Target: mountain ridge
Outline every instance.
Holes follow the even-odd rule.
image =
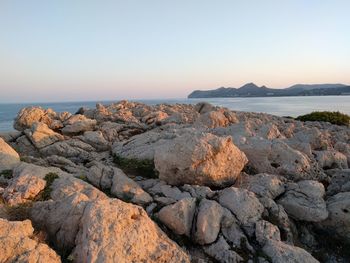
[[[239,88],[227,87],[229,88],[221,87],[217,89],[209,90],[196,90],[189,94],[187,98],[200,98],[223,97],[260,97],[283,96],[308,96],[331,95],[350,95],[350,86],[343,84],[296,84],[284,89],[275,89],[269,88],[265,86],[258,86],[251,82],[244,85]]]

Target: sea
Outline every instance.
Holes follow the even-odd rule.
[[[279,116],[288,116],[295,117],[315,111],[338,111],[350,115],[350,96],[300,96],[296,97],[265,97],[233,98],[175,99],[134,100],[140,102],[150,105],[154,105],[163,103],[174,104],[178,103],[195,104],[203,101],[208,102],[214,105],[226,107],[232,110],[242,111],[267,113]],[[69,102],[37,103],[4,103],[0,104],[0,132],[10,131],[13,130],[13,121],[19,111],[23,108],[29,106],[40,106],[44,108],[51,108],[57,112],[67,111],[74,114],[80,107],[94,108],[97,103],[108,104],[119,101],[117,100],[113,101],[91,101]]]

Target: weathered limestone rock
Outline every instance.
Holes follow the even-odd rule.
[[[82,217],[79,232],[76,239],[76,246],[73,252],[74,259],[77,263],[100,262],[112,263],[121,260],[121,262],[157,262],[164,263],[169,262],[190,263],[190,258],[186,253],[165,235],[153,221],[148,217],[146,212],[141,208],[137,206],[125,203],[116,199],[109,199],[93,202],[88,204]]]
[[[337,194],[333,196],[327,200],[327,209],[329,213],[328,217],[325,221],[321,222],[321,226],[324,227],[334,233],[348,241],[349,243],[350,239],[350,192],[343,192]]]
[[[278,204],[273,200],[270,198],[264,197],[259,199],[259,200],[263,205],[268,213],[268,215],[265,215],[268,220],[272,222],[281,230],[281,238],[283,235],[283,240],[291,244],[293,244],[294,238],[292,230],[292,224],[283,206]]]
[[[266,241],[270,239],[278,241],[281,241],[279,228],[269,222],[264,220],[261,220],[256,223],[256,228],[255,232],[256,240],[262,245],[264,245]]]
[[[246,175],[242,176],[237,184],[237,187],[244,188],[250,191],[255,193],[257,195],[263,197],[268,197],[274,199],[285,191],[284,183],[281,181],[279,176],[263,173],[261,174],[257,174],[252,176]]]
[[[80,193],[88,197],[89,200],[93,200],[106,199],[107,197],[105,194],[94,187],[90,184],[85,182],[70,175],[67,175],[55,180],[54,181],[51,187],[52,191],[50,195],[53,200],[57,201],[75,194]]]
[[[177,234],[182,235],[190,236],[192,224],[196,206],[196,198],[185,198],[171,205],[164,207],[159,211],[158,216],[161,222],[163,223]]]
[[[140,120],[148,125],[160,125],[162,120],[166,119],[168,116],[168,114],[162,111],[155,111],[157,112],[152,112],[148,114]]]
[[[325,201],[322,199],[325,193],[324,186],[316,181],[306,180],[297,183],[293,183],[289,184],[286,192],[278,202],[280,204],[281,204],[289,215],[299,220],[314,222],[318,222],[322,221],[327,218],[328,214]]]
[[[235,251],[231,250],[230,246],[222,236],[220,236],[217,242],[204,248],[205,253],[214,258],[219,262],[222,263],[228,262],[230,263],[234,263],[243,262],[243,258],[240,257]]]
[[[224,225],[223,225],[221,229],[223,236],[227,239],[225,240],[229,241],[233,248],[238,249],[247,249],[252,252],[254,251],[254,250],[249,243],[248,239],[241,228],[240,228],[239,224],[237,220],[233,220],[230,224]]]
[[[335,168],[346,169],[348,168],[348,162],[347,157],[343,154],[339,152],[335,151],[317,151],[319,152],[315,152],[317,156],[316,158],[320,167],[324,169],[331,169]]]
[[[211,134],[199,134],[187,133],[169,142],[158,147],[156,151],[154,160],[156,169],[159,171],[159,178],[173,185],[190,184],[221,186],[234,182],[247,162],[247,158],[232,142],[231,137],[221,138]]]
[[[130,178],[121,170],[117,168],[113,168],[114,172],[112,183],[111,192],[111,194],[123,200],[132,202],[133,203],[138,204],[142,204],[141,205],[149,203],[153,201],[153,198],[146,192],[134,181]]]
[[[3,196],[6,202],[10,205],[16,205],[20,204],[25,203],[32,200],[44,189],[46,185],[45,176],[50,173],[56,173],[59,177],[66,174],[59,169],[51,167],[43,167],[31,164],[26,163],[22,163],[13,170],[13,178],[5,190]]]
[[[286,244],[280,241],[271,240],[271,239],[266,242],[266,244],[263,248],[263,252],[270,258],[272,263],[296,263],[294,262],[303,263],[317,263],[320,261],[318,261],[310,254],[308,252],[301,248],[289,245]]]
[[[206,198],[211,198],[215,195],[215,191],[211,190],[210,188],[206,186],[192,185],[185,184],[185,185],[180,188],[185,191],[186,191],[191,194],[192,197],[197,198],[201,198],[199,199]]]
[[[212,104],[205,102],[200,102],[195,105],[194,109],[201,114],[204,114],[208,112],[212,111],[216,109],[217,108],[212,105]]]
[[[224,211],[223,207],[215,201],[204,199],[202,199],[199,205],[197,219],[196,221],[194,237],[196,242],[202,245],[212,243],[216,240],[220,230],[221,222]]]
[[[280,141],[273,141],[261,140],[254,138],[250,139],[248,144],[244,144],[239,146],[242,151],[246,154],[249,161],[249,165],[253,167],[258,173],[267,173],[284,175],[293,179],[306,179],[315,177],[317,173],[314,170],[308,157],[304,154],[290,147],[286,144]]]
[[[81,193],[76,193],[56,201],[35,202],[31,210],[30,216],[33,223],[46,232],[56,248],[62,251],[69,251],[75,246],[75,239],[79,229],[80,221],[86,206],[90,200],[87,196]]]
[[[234,188],[236,187],[231,187],[223,190],[219,192],[219,203],[224,207],[229,209],[237,218],[242,225],[251,224],[257,222],[261,217],[262,213],[265,209],[253,192],[250,192],[244,189]]]
[[[29,220],[21,221],[13,221],[11,222],[0,218],[0,246],[1,250],[0,257],[0,262],[33,262],[42,263],[53,262],[51,263],[58,262],[57,263],[61,262],[60,257],[50,248],[46,244],[40,243],[32,238],[34,230]]]
[[[5,170],[12,169],[20,162],[20,158],[17,152],[10,146],[1,138],[0,139],[0,171]]]
[[[117,142],[113,144],[113,153],[124,158],[129,158],[143,160],[153,160],[155,152],[157,147],[162,145],[166,142],[163,140],[167,140],[175,138],[177,136],[176,131],[171,132],[165,131],[167,132],[155,131],[152,130],[138,135],[133,136],[133,137],[126,141],[121,142]]]
[[[37,122],[45,123],[46,124],[50,127],[51,124],[56,117],[56,113],[51,109],[49,109],[45,110],[40,107],[26,107],[28,108],[24,108],[18,113],[16,118],[14,122],[14,128],[19,131],[23,131],[26,129],[31,128],[32,125]]]
[[[345,169],[339,170],[341,169],[336,169],[332,171],[331,170],[327,171],[327,174],[331,174],[331,180],[329,185],[327,188],[327,195],[334,195],[340,192],[350,192],[350,169]]]
[[[228,126],[230,123],[229,119],[225,116],[224,112],[222,110],[220,111],[211,111],[204,114],[201,114],[194,123],[195,127],[202,127],[211,128],[224,127]],[[234,122],[238,122],[238,120],[234,120]],[[231,116],[233,120],[233,118],[235,117]]]
[[[92,119],[89,119],[82,115],[77,114],[79,115],[74,115],[67,120],[64,124],[67,125],[63,128],[62,129],[62,133],[66,135],[72,135],[81,133],[86,131],[90,131],[94,130],[97,123],[97,121]]]
[[[20,156],[24,157],[25,156],[38,157],[40,156],[38,150],[27,137],[28,136],[24,135],[17,138],[17,140],[12,145],[14,149],[18,152]]]
[[[161,185],[160,188],[161,193],[166,197],[171,198],[178,201],[184,198],[188,198],[192,197],[190,193],[186,192],[182,192],[178,189],[180,188],[169,186],[171,185]]]
[[[94,161],[89,164],[89,169],[87,174],[87,178],[89,182],[98,188],[103,190],[107,190],[111,188],[112,186],[112,182],[114,174],[114,170],[113,167],[107,166],[101,163]]]
[[[15,131],[5,132],[0,132],[0,138],[1,138],[7,143],[16,141],[23,133],[19,131],[17,131],[13,130]]]
[[[7,203],[11,206],[20,204],[25,203],[32,200],[44,189],[46,185],[46,181],[36,176],[28,174],[23,174],[11,180],[10,184],[6,188],[4,192],[3,197]]]
[[[64,140],[64,137],[58,133],[57,133],[52,130],[44,123],[37,122],[32,125],[31,129],[28,129],[24,131],[27,136],[35,146],[37,148],[42,148],[52,144],[58,141]]]
[[[104,151],[109,150],[109,143],[104,137],[101,131],[86,131],[83,136],[79,136],[80,139],[86,143],[89,144],[99,151]]]
[[[60,141],[48,146],[41,149],[40,151],[43,155],[47,156],[56,155],[64,157],[70,159],[74,161],[82,162],[85,160],[91,160],[92,158],[91,152],[95,151],[95,148],[94,148],[90,145],[83,142],[79,140],[73,139],[69,139],[71,140]]]
[[[52,191],[50,193],[52,200],[41,202],[35,202],[30,212],[30,216],[34,224],[45,231],[58,249],[62,251],[69,251],[75,246],[75,238],[78,232],[80,221],[86,206],[90,201],[107,199],[107,196],[103,193],[89,184],[83,181],[70,176],[62,176],[62,177],[54,181],[51,187]]]

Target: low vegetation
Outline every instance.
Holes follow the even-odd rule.
[[[46,185],[45,187],[39,195],[37,200],[35,201],[42,201],[49,200],[52,189],[51,187],[55,179],[59,178],[59,176],[55,173],[48,173],[44,178],[45,182],[46,180]]]
[[[296,120],[305,121],[316,121],[329,122],[333,124],[349,126],[350,124],[350,117],[349,115],[338,112],[323,111],[321,112],[315,111],[315,112],[297,117]]]
[[[2,176],[6,179],[11,179],[13,176],[13,171],[11,170],[4,170],[0,172],[0,177]]]
[[[132,158],[126,158],[116,155],[114,155],[114,163],[125,172],[149,178],[156,178],[158,177],[158,173],[155,169],[153,160],[146,160],[148,159],[140,160]]]

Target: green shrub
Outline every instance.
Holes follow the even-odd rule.
[[[0,176],[2,176],[6,179],[12,179],[13,177],[13,171],[11,170],[4,170],[0,172]]]
[[[329,122],[333,124],[339,125],[343,125],[347,126],[350,125],[350,117],[349,115],[338,112],[333,112],[325,111],[321,112],[315,111],[315,112],[297,117],[296,120],[303,121],[316,121]]]
[[[146,159],[142,160],[131,158],[126,158],[116,155],[114,155],[114,163],[123,170],[127,173],[131,173],[135,175],[138,175],[149,178],[156,178],[158,177],[158,173],[155,169],[153,160],[148,160]]]
[[[42,201],[49,200],[52,189],[51,187],[55,179],[59,178],[59,176],[55,173],[48,173],[44,178],[45,182],[46,180],[46,185],[44,189],[42,191],[38,196],[37,200],[35,201]]]

